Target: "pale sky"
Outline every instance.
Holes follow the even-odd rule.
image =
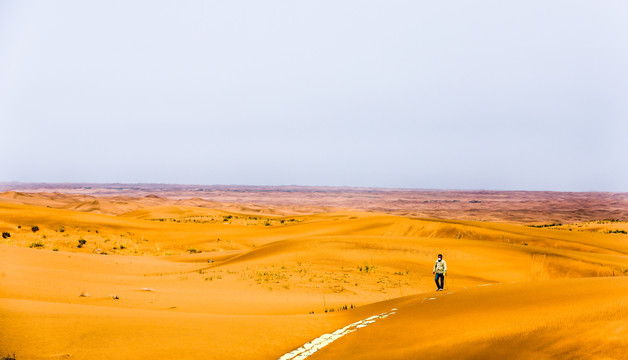
[[[20,1],[0,0],[0,181],[51,182],[95,182],[272,185],[312,185],[460,189],[589,191],[628,191],[628,1],[368,1]]]

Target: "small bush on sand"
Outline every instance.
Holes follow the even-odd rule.
[[[369,273],[373,272],[376,270],[377,266],[371,265],[372,266],[366,265],[364,267],[360,266],[359,265],[358,269],[360,272]]]
[[[30,248],[37,248],[44,247],[44,243],[41,240],[37,240],[29,245]]]
[[[39,227],[37,226],[32,226],[31,229],[34,233],[35,232],[39,231]]]
[[[2,234],[2,238],[5,239],[10,237],[12,235],[8,232],[3,232]]]
[[[78,241],[79,245],[78,243],[77,248],[81,248],[86,244],[86,240],[84,239],[79,239]]]

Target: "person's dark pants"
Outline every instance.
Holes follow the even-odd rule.
[[[437,274],[439,273],[435,274],[435,281],[438,288],[439,289],[443,289],[444,283],[444,275],[442,274]],[[439,285],[439,281],[440,279],[440,283]]]

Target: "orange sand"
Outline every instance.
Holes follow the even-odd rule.
[[[352,210],[289,209],[217,204],[213,207],[173,204],[173,200],[156,197],[126,198],[123,202],[104,197],[86,203],[82,195],[51,195],[0,193],[0,231],[12,234],[0,242],[0,356],[15,353],[16,359],[276,359],[323,334],[334,331],[356,321],[397,308],[397,313],[341,338],[313,355],[312,359],[392,358],[519,359],[623,359],[628,351],[628,234],[607,232],[628,229],[628,222],[597,221],[539,228],[515,224],[450,220],[421,219]],[[443,253],[448,264],[447,291],[436,293],[431,270],[436,253]]]

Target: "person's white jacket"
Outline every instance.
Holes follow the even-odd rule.
[[[434,266],[433,271],[434,272],[438,274],[446,274],[447,270],[447,266],[445,260],[440,259],[436,261]]]

